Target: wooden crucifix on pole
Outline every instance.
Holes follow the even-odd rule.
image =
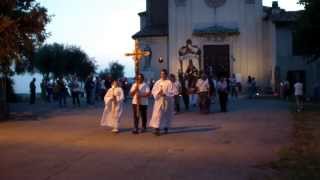
[[[145,51],[140,48],[139,42],[137,39],[135,42],[135,48],[133,52],[134,53],[126,53],[125,55],[133,58],[135,65],[135,73],[136,79],[137,89],[136,93],[139,93],[139,83],[137,77],[139,76],[140,72],[140,64],[141,60],[145,57],[147,57],[151,55],[151,52],[149,51]],[[137,96],[137,110],[138,118],[140,115],[140,98],[141,97]]]
[[[151,52],[149,51],[144,51],[144,50],[140,48],[139,41],[137,40],[135,40],[135,48],[133,52],[132,53],[128,53],[124,54],[127,56],[131,56],[133,58],[135,65],[135,74],[137,77],[140,73],[140,63],[142,59],[151,55]]]

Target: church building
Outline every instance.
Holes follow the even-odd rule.
[[[313,82],[317,81],[316,76],[320,77],[320,65],[308,65],[295,46],[292,28],[293,24],[299,15],[299,11],[286,11],[280,8],[277,2],[273,2],[273,7],[264,7],[261,0],[146,0],[146,11],[139,13],[141,20],[141,27],[140,31],[133,35],[133,39],[139,40],[140,44],[143,49],[151,52],[151,56],[144,59],[142,63],[142,68],[147,77],[158,78],[160,70],[164,68],[168,69],[170,73],[177,74],[185,71],[190,60],[199,69],[210,73],[218,77],[229,77],[231,74],[235,74],[238,80],[245,84],[248,76],[255,77],[257,82],[258,86],[275,90],[277,89],[281,81],[286,80],[294,82],[298,78],[302,80],[310,90]],[[163,59],[163,63],[159,63],[159,58]]]

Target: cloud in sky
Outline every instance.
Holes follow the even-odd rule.
[[[130,58],[124,57],[124,53],[132,50],[134,43],[131,38],[132,35],[139,30],[139,18],[137,13],[145,10],[145,0],[66,0],[38,0],[41,4],[48,8],[49,14],[54,15],[51,22],[46,29],[53,35],[46,41],[49,43],[56,42],[79,46],[88,53],[89,57],[95,57],[101,69],[102,68],[106,67],[110,61],[118,60],[126,66],[126,75],[133,75],[133,64]],[[302,9],[296,4],[297,0],[279,0],[280,7],[290,10]],[[264,4],[269,6],[272,4],[272,0],[264,0]]]

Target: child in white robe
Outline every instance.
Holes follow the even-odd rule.
[[[101,121],[101,126],[107,126],[112,128],[112,132],[114,133],[118,133],[119,131],[119,126],[121,115],[122,115],[123,107],[124,94],[122,88],[120,87],[119,86],[117,81],[113,81],[112,86],[107,92],[105,96],[104,97],[105,106]]]

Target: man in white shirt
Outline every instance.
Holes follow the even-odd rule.
[[[199,107],[201,112],[204,113],[209,113],[210,106],[209,91],[210,86],[209,83],[208,79],[205,73],[202,73],[201,76],[201,78],[197,80],[196,86],[199,98]]]
[[[138,134],[139,132],[139,120],[141,117],[142,123],[142,127],[141,131],[142,133],[146,131],[147,127],[147,114],[148,98],[150,95],[150,89],[148,85],[144,82],[144,78],[143,74],[139,74],[136,78],[136,82],[131,86],[130,93],[133,98],[132,101],[133,112],[134,118],[134,130],[131,132],[134,134]]]
[[[303,109],[303,84],[298,80],[294,85],[294,92],[296,99],[297,112],[301,112]]]

